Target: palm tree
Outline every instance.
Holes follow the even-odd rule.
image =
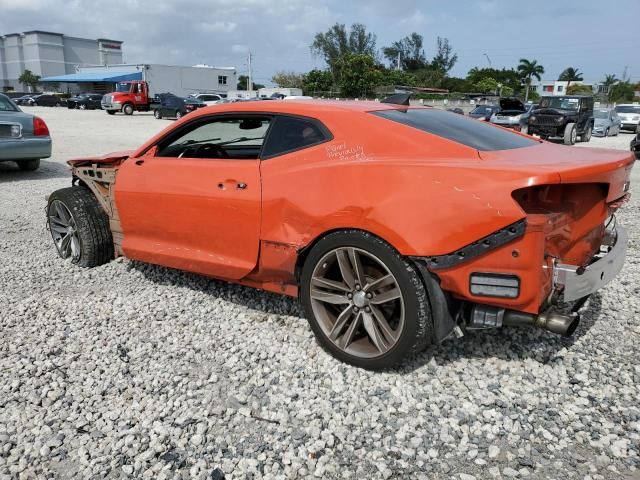
[[[608,74],[604,76],[606,77],[602,83],[603,86],[606,87],[606,94],[608,94],[612,86],[618,82],[619,82],[615,74]]]
[[[560,81],[568,81],[566,90],[568,94],[568,92],[570,85],[572,81],[582,81],[583,79],[582,73],[577,69],[572,68],[574,67],[568,67],[561,73],[558,79]]]
[[[529,91],[531,83],[532,78],[535,77],[539,82],[541,79],[541,75],[544,74],[544,68],[542,65],[538,65],[536,60],[528,61],[530,60],[524,59],[520,59],[520,63],[517,68],[518,71],[523,79],[525,79],[526,86],[525,99],[525,103],[528,99]]]

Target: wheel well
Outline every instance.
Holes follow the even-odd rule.
[[[392,243],[376,234],[364,229],[354,228],[338,228],[326,231],[317,236],[306,245],[299,249],[296,261],[294,272],[296,282],[299,284],[302,270],[307,257],[308,257],[309,253],[317,243],[327,236],[331,234],[342,232],[356,231],[371,235],[383,241],[397,251],[395,247]]]

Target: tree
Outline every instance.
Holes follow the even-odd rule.
[[[333,86],[333,78],[331,72],[324,70],[313,69],[304,75],[304,79],[303,90],[305,94],[314,94],[320,92],[328,92],[332,90]]]
[[[525,103],[529,98],[529,92],[531,84],[532,78],[536,78],[539,82],[541,80],[541,76],[545,71],[543,66],[538,64],[536,60],[530,61],[521,57],[517,70],[521,77],[525,82]]]
[[[384,57],[389,61],[391,67],[398,67],[398,56],[400,59],[400,67],[405,70],[410,71],[415,71],[424,68],[428,65],[423,47],[423,37],[414,31],[408,36],[398,41],[393,42],[391,46],[382,48]]]
[[[481,93],[487,93],[496,94],[499,88],[498,83],[494,78],[488,77],[481,80],[474,85],[475,90]]]
[[[433,68],[431,65],[427,65],[426,67],[411,73],[415,78],[415,86],[424,87],[432,87],[437,88],[441,87],[446,77],[445,73],[438,69]]]
[[[475,67],[468,71],[466,79],[468,82],[467,90],[473,90],[473,85],[485,78],[489,77],[494,79],[499,83],[506,87],[508,87],[514,91],[519,91],[521,88],[521,76],[515,69],[509,69],[481,68]]]
[[[592,86],[588,85],[578,84],[574,84],[567,88],[567,94],[570,95],[593,95],[593,90]]]
[[[311,46],[312,53],[323,57],[334,77],[337,78],[336,66],[346,55],[367,55],[375,58],[376,50],[376,35],[366,31],[366,27],[362,24],[356,23],[351,26],[350,31],[347,30],[344,24],[335,23],[330,29],[323,33],[317,33]]]
[[[624,81],[616,84],[611,87],[609,95],[609,100],[616,103],[625,102],[631,102],[634,98],[634,92],[635,88],[630,82]]]
[[[458,59],[457,54],[453,53],[453,48],[450,44],[448,38],[442,38],[438,36],[437,39],[437,53],[433,58],[431,63],[432,67],[446,75],[454,66]]]
[[[583,79],[582,74],[579,70],[572,67],[568,67],[561,73],[558,79],[560,81],[567,81],[567,91],[570,86],[572,81],[582,81]]]
[[[612,86],[614,84],[619,81],[616,76],[615,74],[609,74],[605,75],[605,78],[602,84],[608,87]]]
[[[248,90],[248,76],[244,75],[239,75],[238,77],[237,90]],[[253,90],[257,90],[266,87],[262,84],[251,82],[253,83],[252,88],[253,86]]]
[[[375,88],[382,83],[383,75],[375,61],[370,55],[362,54],[348,54],[342,58],[336,66],[340,70],[340,75],[338,84],[340,88],[342,95],[348,97],[366,97],[371,95],[375,92]]]
[[[35,89],[39,83],[41,77],[32,73],[29,69],[25,69],[18,79],[19,83],[31,88]]]
[[[302,89],[304,85],[304,75],[293,72],[280,71],[274,74],[271,81],[279,87],[300,88]]]
[[[618,82],[619,82],[615,74],[608,74],[604,76],[606,77],[605,78],[602,84],[606,89],[606,91],[607,97],[611,91],[612,86]]]

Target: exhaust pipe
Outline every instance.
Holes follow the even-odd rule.
[[[554,312],[546,312],[537,315],[514,311],[510,310],[506,310],[503,319],[503,325],[516,326],[533,326],[567,337],[571,336],[578,327],[580,320],[580,315],[576,313],[565,315]]]
[[[527,326],[540,328],[554,333],[568,337],[572,335],[579,325],[580,319],[580,315],[574,312],[568,315],[548,311],[537,315],[533,314],[484,305],[477,304],[472,307],[471,316],[468,327],[471,329],[499,327],[503,325],[512,326]]]

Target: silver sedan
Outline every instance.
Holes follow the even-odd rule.
[[[616,136],[619,134],[621,127],[621,121],[615,110],[605,109],[594,109],[594,122],[593,135],[606,137],[609,136]]]
[[[0,94],[0,161],[15,161],[21,170],[30,171],[36,170],[40,164],[40,159],[51,157],[52,142],[47,125],[41,118],[21,111],[19,107],[6,95]]]

